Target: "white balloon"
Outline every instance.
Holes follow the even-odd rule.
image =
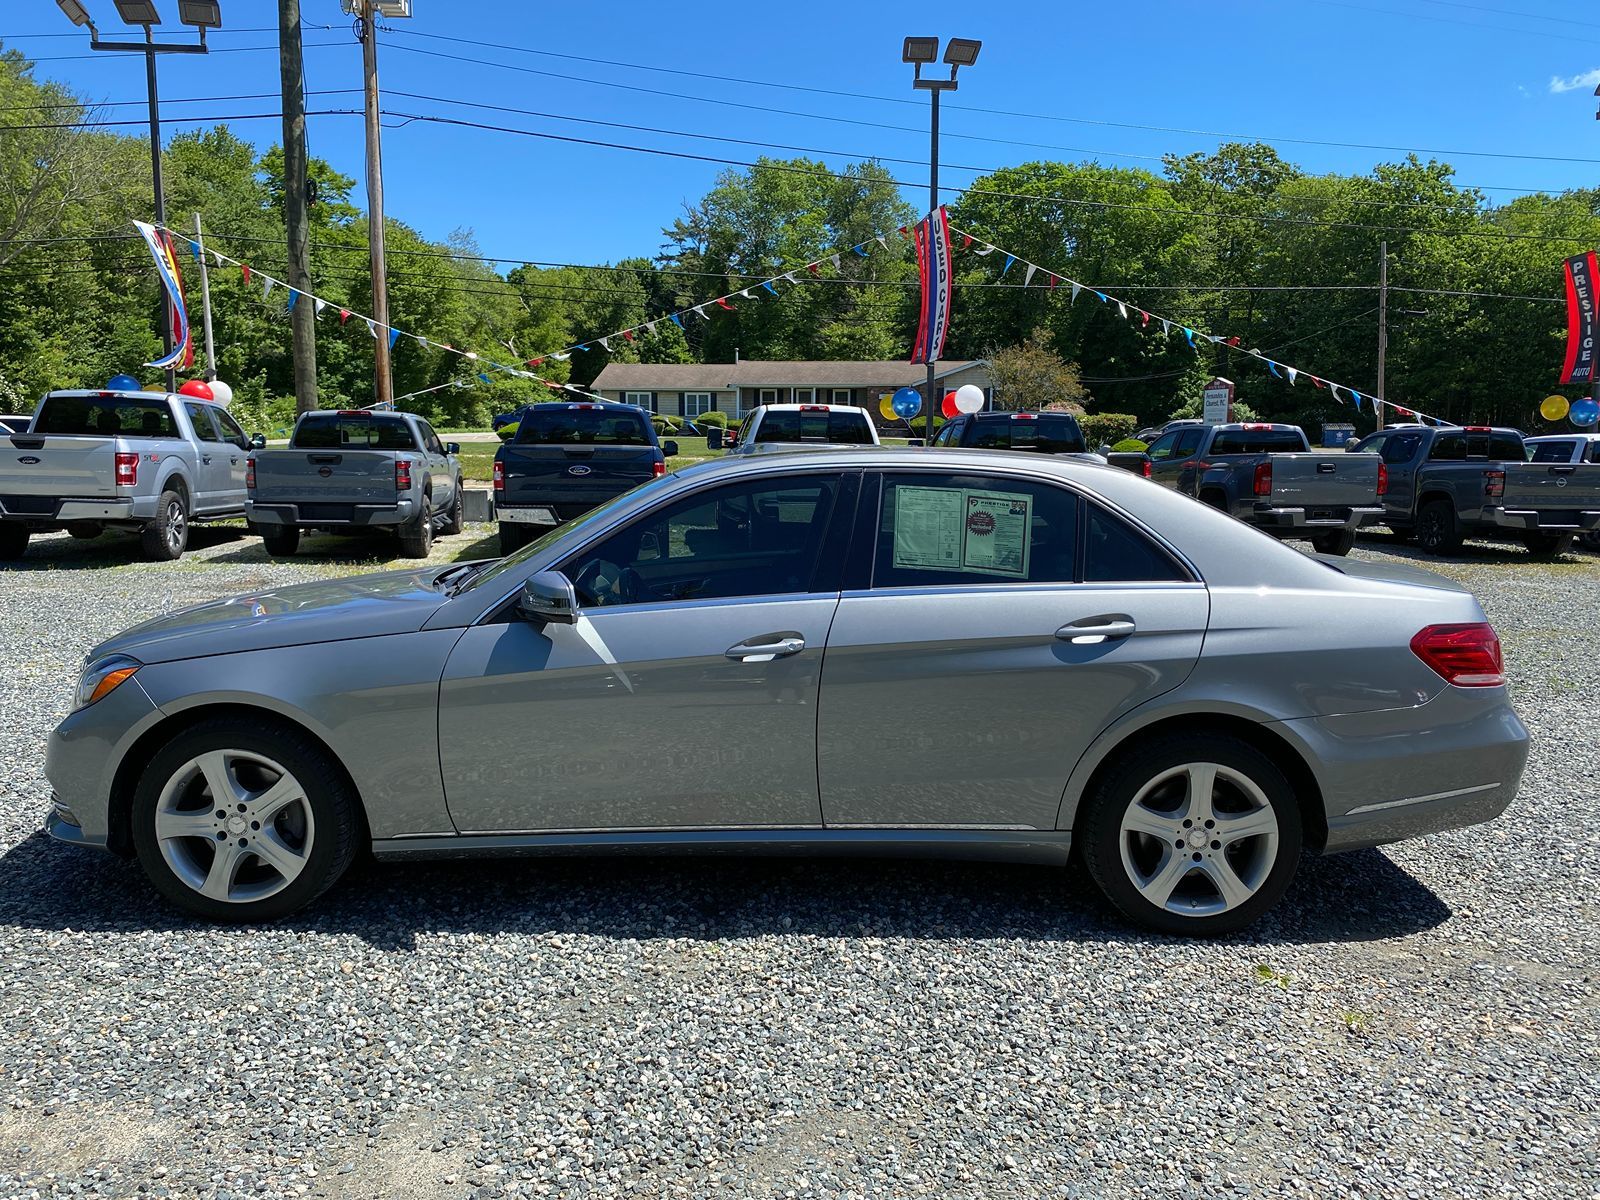
[[[216,403],[225,407],[231,402],[234,396],[231,386],[220,380],[211,380],[209,385]]]
[[[965,384],[956,390],[954,403],[958,411],[962,413],[974,413],[983,409],[985,402],[985,397],[981,388],[972,384]]]

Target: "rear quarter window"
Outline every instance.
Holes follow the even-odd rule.
[[[1527,447],[1531,452],[1529,461],[1536,463],[1566,463],[1572,460],[1575,444],[1572,440],[1539,443]]]

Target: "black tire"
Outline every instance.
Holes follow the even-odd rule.
[[[300,537],[300,529],[296,526],[278,526],[274,527],[260,527],[260,532],[266,552],[272,557],[290,557],[296,553]]]
[[[1429,553],[1438,554],[1453,553],[1461,548],[1463,537],[1458,526],[1453,503],[1449,499],[1437,498],[1426,501],[1421,507],[1415,532],[1418,544]]]
[[[1312,545],[1318,553],[1336,556],[1346,556],[1355,545],[1356,535],[1351,529],[1313,535]]]
[[[433,541],[433,516],[430,495],[425,494],[422,501],[421,509],[417,517],[399,529],[399,543],[402,557],[416,559],[427,558],[431,552]]]
[[[1080,808],[1074,840],[1095,883],[1113,906],[1135,923],[1160,933],[1185,936],[1216,936],[1247,927],[1278,902],[1295,874],[1303,842],[1302,817],[1294,792],[1283,772],[1268,756],[1240,739],[1219,735],[1175,735],[1144,743],[1115,760]],[[1241,838],[1229,848],[1214,841],[1198,846],[1188,840],[1181,851],[1150,834],[1124,831],[1123,820],[1148,786],[1166,776],[1172,777],[1151,793],[1152,801],[1166,802],[1171,787],[1188,788],[1184,776],[1174,775],[1188,764],[1212,764],[1251,783],[1277,823],[1275,852],[1264,834]],[[1148,884],[1170,871],[1177,883],[1165,908],[1142,893],[1124,860],[1123,838],[1129,841],[1128,863],[1137,871],[1143,859],[1152,863]],[[1246,885],[1248,899],[1210,912],[1206,907],[1222,901],[1221,891],[1208,883],[1221,861]],[[1217,790],[1227,806],[1217,808],[1218,820],[1244,811],[1235,801],[1257,801],[1230,777]],[[1186,800],[1177,807],[1172,831],[1188,839],[1191,831],[1182,824]]]
[[[92,522],[74,522],[66,526],[66,530],[73,539],[80,540],[92,540],[99,537],[103,531],[103,526]]]
[[[155,888],[178,906],[197,916],[220,922],[253,922],[279,919],[307,905],[340,878],[356,853],[362,830],[359,800],[329,754],[300,729],[270,721],[222,717],[203,721],[177,735],[156,753],[141,775],[132,803],[131,828],[136,857]],[[157,811],[170,780],[184,773],[185,764],[210,751],[230,751],[259,756],[281,766],[299,783],[310,818],[301,827],[310,831],[302,868],[282,889],[258,899],[225,900],[203,894],[183,878],[164,853],[156,829]],[[217,844],[230,847],[238,857],[235,875],[248,871],[267,876],[265,861],[230,840],[234,834],[219,820],[225,838]],[[177,854],[196,863],[217,851],[209,836],[179,840]],[[182,814],[209,821],[212,801]],[[198,779],[187,787],[195,800],[208,798]],[[240,817],[238,833],[247,840],[253,832]],[[225,809],[232,818],[235,805]]]
[[[1600,552],[1600,529],[1582,532],[1578,537],[1579,543],[1587,549]]]
[[[0,561],[15,561],[21,559],[24,555],[30,539],[30,531],[27,526],[16,522],[0,522]]]
[[[462,533],[465,525],[464,516],[464,501],[461,478],[457,477],[454,482],[454,495],[447,520],[442,531],[446,535],[452,536]]]
[[[162,492],[158,500],[156,519],[141,528],[140,535],[143,554],[149,561],[175,561],[181,557],[188,544],[189,528],[187,503],[181,493],[169,489]]]
[[[1569,552],[1574,544],[1576,534],[1571,533],[1531,533],[1524,535],[1523,541],[1532,556],[1541,559],[1550,559]]]
[[[1201,502],[1217,510],[1227,512],[1228,504],[1225,492],[1214,490],[1201,491],[1199,498]]]
[[[522,526],[512,523],[501,522],[498,527],[499,531],[499,546],[502,557],[508,555],[522,548],[530,539],[527,530]]]

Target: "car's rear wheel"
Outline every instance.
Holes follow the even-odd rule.
[[[266,552],[273,557],[289,557],[296,553],[300,537],[300,530],[297,526],[262,527],[260,532]]]
[[[142,550],[146,558],[152,561],[174,561],[180,558],[186,549],[189,527],[187,506],[182,494],[170,489],[161,493],[158,500],[156,518],[143,526],[140,532]]]
[[[177,736],[157,753],[141,777],[133,801],[132,828],[136,857],[156,888],[180,907],[208,919],[239,922],[276,919],[299,909],[332,885],[347,868],[356,850],[359,825],[356,799],[328,754],[302,733],[232,717],[203,722]]]
[[[1581,533],[1578,540],[1584,547],[1591,550],[1600,551],[1600,530],[1592,530]]]
[[[403,557],[412,558],[427,558],[431,552],[433,541],[433,515],[430,495],[424,495],[418,516],[400,528],[399,535],[400,550]]]
[[[1357,537],[1353,530],[1341,530],[1333,532],[1318,534],[1311,539],[1314,549],[1319,553],[1337,556],[1346,556],[1354,546]]]
[[[1419,513],[1416,529],[1417,541],[1422,548],[1430,553],[1440,554],[1454,552],[1460,548],[1463,538],[1458,526],[1452,502],[1446,499],[1434,499],[1425,502]]]
[[[461,481],[459,477],[454,481],[453,497],[447,521],[442,532],[447,535],[457,535],[464,531],[464,500]]]
[[[1531,533],[1524,536],[1523,540],[1526,547],[1534,557],[1544,559],[1553,558],[1570,551],[1576,536],[1571,533]]]
[[[30,539],[30,531],[25,525],[14,522],[0,522],[0,561],[14,561],[23,557]]]
[[[498,527],[499,531],[499,545],[502,556],[508,555],[523,547],[530,540],[527,532],[523,527],[513,523],[501,522]]]
[[[1192,735],[1158,740],[1115,762],[1088,799],[1077,828],[1087,868],[1106,898],[1132,921],[1162,933],[1201,937],[1232,932],[1251,924],[1278,901],[1295,873],[1302,844],[1302,821],[1292,787],[1276,764],[1258,749],[1233,737]]]

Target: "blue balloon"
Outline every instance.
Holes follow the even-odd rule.
[[[142,390],[142,386],[138,380],[128,374],[117,374],[108,381],[107,390],[118,392]]]
[[[1600,418],[1600,405],[1593,399],[1586,398],[1573,402],[1569,410],[1569,418],[1573,425],[1580,427],[1594,425]]]
[[[918,414],[922,408],[922,396],[917,389],[910,387],[905,387],[895,391],[891,403],[894,411],[900,418],[909,418]]]

